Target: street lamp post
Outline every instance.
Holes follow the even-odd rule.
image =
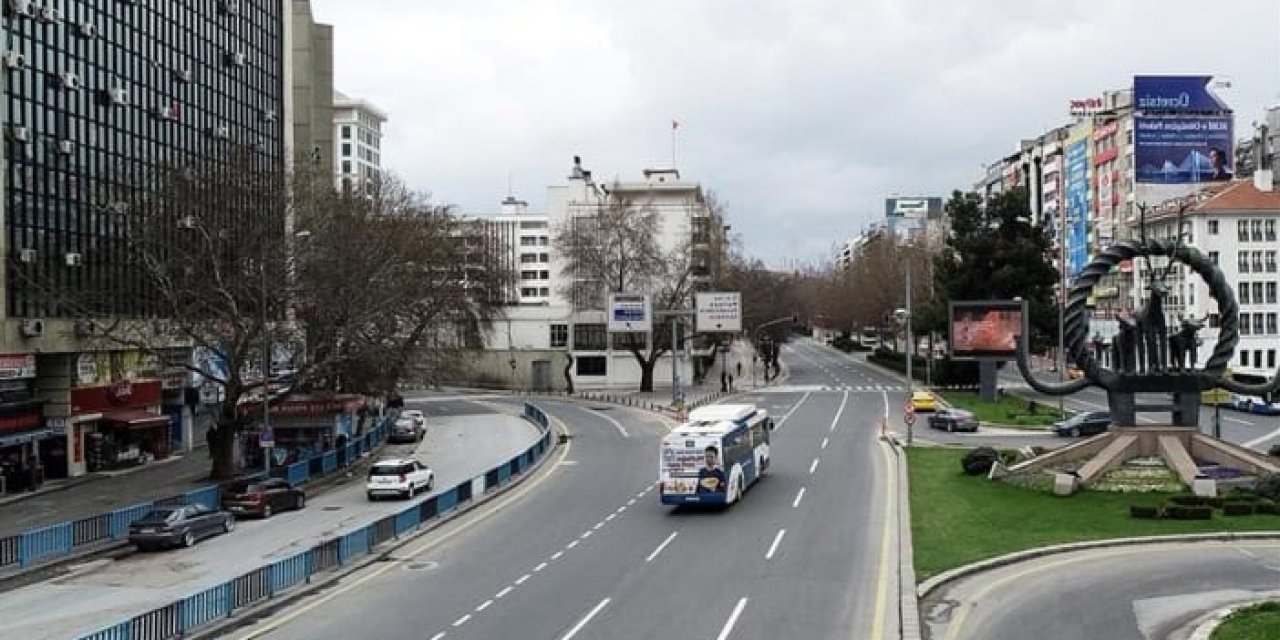
[[[913,379],[912,375],[914,354],[912,346],[912,265],[909,258],[906,262],[906,333],[905,337],[906,347],[906,376],[907,380],[906,387],[908,403],[913,396]],[[907,446],[911,445],[913,441],[913,422],[907,422]]]
[[[270,476],[272,450],[267,447],[265,443],[274,441],[270,431],[269,408],[269,382],[271,342],[268,329],[267,295],[266,252],[266,246],[263,242],[262,247],[260,264],[261,286],[261,297],[260,302],[261,310],[262,352],[261,364],[262,370],[262,407],[264,472]]]
[[[1060,209],[1058,213],[1059,227],[1059,249],[1060,283],[1058,313],[1058,342],[1057,365],[1061,381],[1067,380],[1065,345],[1065,299],[1067,291],[1066,238],[1066,212]],[[1065,411],[1064,398],[1061,394],[1058,398],[1059,419],[1063,418]]]

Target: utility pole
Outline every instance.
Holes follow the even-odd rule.
[[[264,438],[270,433],[269,408],[269,376],[271,355],[270,351],[271,347],[268,327],[267,296],[266,253],[266,247],[263,243],[260,265],[261,283],[261,303],[262,356],[261,360],[262,374],[262,411],[263,433]],[[264,458],[264,472],[270,476],[272,450],[263,445],[262,450]],[[264,442],[274,442],[274,437],[264,440]]]
[[[1058,344],[1057,365],[1061,381],[1067,380],[1065,345],[1065,306],[1067,291],[1067,280],[1068,268],[1066,262],[1066,234],[1067,228],[1066,221],[1067,215],[1066,206],[1059,209],[1058,215],[1059,223],[1059,249],[1060,283],[1058,317]],[[1059,420],[1065,415],[1064,396],[1058,395]]]
[[[912,344],[912,264],[910,258],[906,262],[906,331],[905,337],[907,356],[906,365],[907,389],[907,399],[909,403],[913,396],[913,379],[912,374],[914,354]],[[907,445],[911,446],[913,439],[913,423],[907,423]]]

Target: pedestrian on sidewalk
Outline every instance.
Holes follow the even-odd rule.
[[[728,374],[728,387],[730,392],[732,392],[734,388],[734,377],[732,374]]]
[[[721,377],[721,391],[725,393],[728,389],[728,375],[727,371],[722,370]]]
[[[208,448],[208,452],[210,459],[214,458],[215,443],[216,439],[216,425],[211,425],[206,432],[206,439]]]
[[[740,378],[742,375],[743,366],[741,361],[738,361],[736,366],[737,376]]]

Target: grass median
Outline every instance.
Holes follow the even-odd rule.
[[[1221,626],[1217,628],[1211,636],[1211,640],[1254,640],[1272,638],[1280,638],[1280,602],[1268,602],[1238,610],[1228,617]]]
[[[1056,422],[1063,419],[1063,415],[1056,408],[1037,402],[1015,397],[1007,393],[1000,394],[997,402],[991,403],[982,401],[976,392],[948,392],[939,396],[952,406],[973,412],[980,422],[1029,429],[1048,429]]]
[[[1152,535],[1228,531],[1280,530],[1280,515],[1225,517],[1217,514],[1207,521],[1149,520],[1130,518],[1130,505],[1157,506],[1165,501],[1169,493],[1117,493],[1085,491],[1066,498],[962,473],[960,461],[965,449],[915,447],[908,449],[910,497],[915,566],[918,580],[922,581],[941,572],[976,561],[1031,548],[1079,541]]]

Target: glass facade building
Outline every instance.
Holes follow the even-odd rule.
[[[229,224],[242,225],[255,219],[230,212],[254,207],[241,190],[195,190],[197,201],[181,201],[162,183],[179,168],[198,167],[202,175],[246,167],[273,181],[282,180],[284,163],[285,5],[279,0],[44,0],[40,3],[4,0],[4,39],[2,47],[6,114],[4,138],[5,176],[4,215],[8,254],[6,287],[8,316],[18,318],[71,317],[77,293],[94,292],[94,314],[144,318],[159,315],[146,275],[128,259],[129,226],[148,223],[144,212],[157,206],[180,207],[194,216],[226,216]],[[258,213],[263,224],[283,221],[283,211]]]

